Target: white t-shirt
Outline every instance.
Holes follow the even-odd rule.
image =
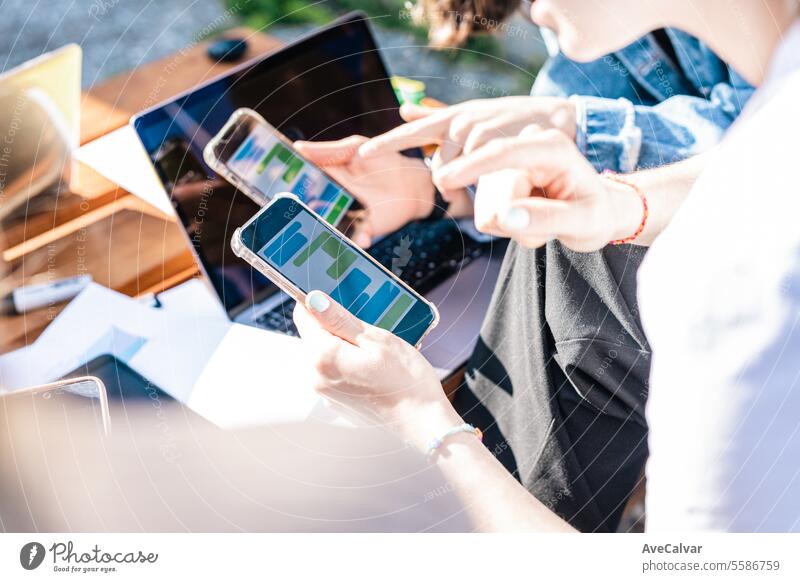
[[[669,226],[651,248],[639,273],[639,299],[643,323],[654,352],[648,411],[650,456],[647,466],[647,527],[649,531],[800,531],[800,21],[791,28],[774,56],[766,83],[758,90]]]

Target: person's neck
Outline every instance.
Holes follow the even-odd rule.
[[[760,85],[766,76],[772,56],[785,33],[800,16],[800,7],[797,0],[773,0],[754,2],[750,0],[732,0],[723,11],[716,2],[711,1],[695,3],[692,14],[677,15],[674,25],[685,30],[704,41],[724,60],[753,85]],[[698,19],[698,11],[702,15]]]

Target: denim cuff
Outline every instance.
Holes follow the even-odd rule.
[[[576,143],[579,149],[598,170],[608,169],[620,172],[632,172],[637,168],[642,142],[642,131],[636,124],[636,113],[633,104],[625,98],[610,99],[575,95],[569,98],[576,108]]]

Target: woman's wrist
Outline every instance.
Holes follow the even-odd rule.
[[[432,438],[439,437],[448,430],[464,422],[442,392],[442,397],[424,401],[420,401],[408,399],[398,403],[394,408],[392,412],[394,428],[404,439],[422,452],[426,452],[427,447]]]
[[[609,236],[609,242],[616,241],[633,242],[642,232],[647,217],[646,202],[643,202],[643,196],[636,186],[623,180],[605,176],[603,180],[610,204],[610,222],[612,226]]]

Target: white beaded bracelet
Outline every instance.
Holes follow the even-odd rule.
[[[448,437],[462,433],[469,433],[473,434],[482,442],[483,434],[481,430],[468,423],[464,423],[464,424],[451,428],[438,438],[434,438],[429,441],[427,448],[427,452],[428,456],[431,456],[438,450]]]

